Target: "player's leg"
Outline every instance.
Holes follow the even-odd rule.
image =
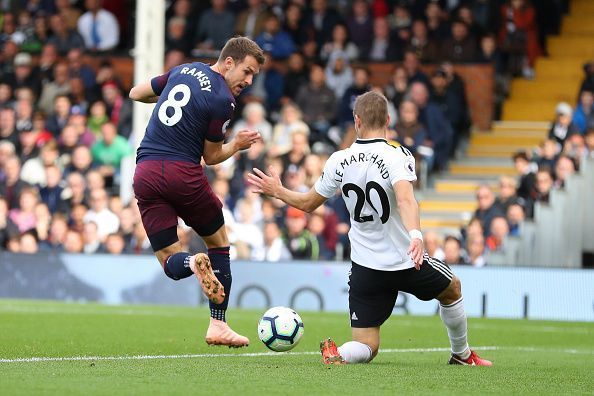
[[[403,284],[401,290],[412,294],[421,300],[428,301],[435,298],[440,302],[440,316],[447,330],[452,352],[452,356],[449,363],[454,364],[452,360],[454,357],[463,362],[472,361],[474,365],[492,365],[489,361],[481,359],[469,348],[467,340],[467,321],[463,303],[460,281],[446,264],[425,254],[423,264],[418,271],[413,269],[403,272]],[[462,364],[472,364],[470,363],[458,363]]]
[[[353,263],[349,279],[349,304],[352,333],[352,341],[347,342],[339,347],[330,339],[323,341],[320,346],[324,364],[354,363],[366,363],[371,361],[378,353],[380,342],[380,327],[390,316],[395,303],[398,291],[392,287],[391,282],[394,273],[374,270]]]
[[[177,228],[178,217],[175,209],[165,197],[167,184],[165,171],[166,165],[165,161],[147,161],[139,163],[135,171],[133,187],[137,198],[143,224],[154,252],[166,275],[173,280],[180,280],[195,274],[206,296],[217,301],[222,301],[224,297],[224,292],[215,276],[207,265],[208,260],[204,254],[192,255],[186,252],[182,252],[181,246],[178,241]]]
[[[211,315],[209,327],[206,336],[206,342],[211,345],[226,345],[232,347],[241,347],[249,345],[249,339],[233,331],[226,322],[226,311],[228,306],[232,283],[232,277],[230,265],[229,247],[229,243],[224,224],[214,234],[202,237],[208,248],[208,256],[215,274],[225,289],[226,293],[224,300],[220,303],[209,302]]]

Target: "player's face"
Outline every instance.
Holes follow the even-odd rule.
[[[244,88],[252,84],[254,75],[259,73],[260,66],[256,59],[252,56],[248,54],[242,62],[236,63],[231,61],[230,67],[225,76],[225,79],[234,96],[238,96]]]

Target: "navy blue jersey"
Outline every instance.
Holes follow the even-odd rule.
[[[199,164],[203,153],[205,139],[214,142],[223,141],[226,128],[233,114],[235,107],[235,100],[223,77],[204,63],[196,62],[175,67],[165,74],[151,79],[151,85],[153,90],[159,97],[150,119],[143,139],[137,151],[137,163],[149,159],[164,159],[188,161]]]

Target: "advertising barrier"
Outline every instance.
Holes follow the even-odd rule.
[[[68,254],[32,255],[0,253],[0,298],[47,299],[81,302],[91,301],[112,304],[149,304],[204,305],[207,301],[202,295],[194,276],[177,282],[167,278],[155,258],[151,256],[75,255]],[[457,266],[452,268],[461,280],[466,310],[469,316],[586,321],[594,321],[594,270],[571,269],[504,267],[492,267],[476,268]],[[297,262],[275,263],[236,261],[232,263],[233,285],[230,301],[232,307],[263,309],[279,305],[290,306],[298,310],[325,311],[348,311],[348,275],[351,264],[331,262]],[[393,314],[434,315],[437,311],[437,302],[423,302],[410,295],[400,293]]]

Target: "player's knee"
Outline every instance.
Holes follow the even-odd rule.
[[[455,276],[454,276],[452,280],[450,285],[452,297],[457,300],[458,299],[462,296],[461,291],[461,282],[459,278]]]

